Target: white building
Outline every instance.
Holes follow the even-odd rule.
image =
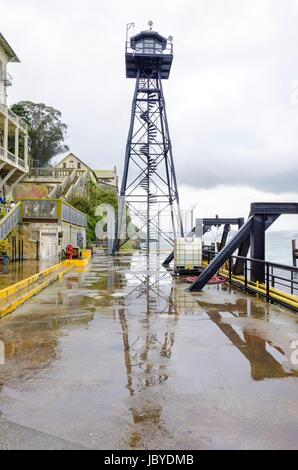
[[[90,177],[93,182],[102,187],[107,189],[111,189],[118,192],[118,181],[117,170],[115,166],[112,170],[94,170],[90,168],[90,167],[74,154],[70,153],[59,162],[55,166],[56,169],[71,171],[72,170],[83,170],[88,171]]]
[[[7,104],[7,88],[12,85],[12,78],[9,74],[7,69],[10,62],[20,62],[14,51],[0,32],[0,196],[8,198],[11,197],[13,188],[19,183],[28,172],[28,139],[27,124],[10,110]]]

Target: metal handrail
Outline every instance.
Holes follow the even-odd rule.
[[[66,187],[70,184],[72,183],[72,182],[75,178],[76,174],[75,170],[72,170],[69,174],[68,172],[61,184],[57,184],[52,190],[49,194],[48,198],[54,198],[59,197],[62,195],[65,188]]]
[[[298,295],[298,268],[293,266],[268,261],[260,260],[253,258],[247,258],[239,256],[231,256],[228,264],[229,280],[232,281],[233,273],[233,261],[238,259],[242,260],[244,265],[243,280],[244,284],[243,287],[246,292],[254,292],[255,288],[263,285],[264,293],[262,294],[266,299],[267,302],[277,302],[289,306],[281,300],[277,300],[274,289],[278,288],[280,292],[282,292],[287,295],[289,294],[294,295]],[[264,283],[258,282],[253,282],[251,279],[251,273],[253,265],[256,270],[256,264],[262,265],[264,270]],[[275,268],[280,271],[285,271],[291,275],[285,278],[285,274],[274,272]]]
[[[230,282],[238,284],[240,283],[246,292],[250,292],[255,293],[256,288],[262,287],[264,291],[262,295],[266,298],[267,302],[273,301],[288,306],[288,304],[276,299],[276,291],[273,290],[278,288],[284,295],[292,295],[297,297],[298,293],[298,267],[293,266],[280,263],[233,255],[228,259],[228,278]],[[262,272],[265,274],[263,283],[259,282],[255,282],[251,280],[251,275],[252,267],[256,270],[258,264],[262,266]],[[243,263],[243,273],[242,278],[233,274],[234,261],[241,260]],[[203,249],[203,258],[209,262],[210,262],[219,254],[214,251],[209,249]]]
[[[74,170],[78,173],[83,173],[87,170],[82,169],[70,168],[56,168],[46,167],[44,168],[30,168],[29,178],[30,177],[51,177],[56,178],[69,176]]]
[[[21,203],[18,203],[15,207],[8,212],[0,221],[0,240],[4,240],[9,234],[13,229],[14,227],[20,223],[21,219]]]
[[[16,157],[12,152],[8,151],[7,152],[7,158],[12,161],[14,162],[16,161]]]
[[[62,201],[62,220],[66,222],[85,227],[87,227],[87,216],[77,209],[71,206],[64,201]]]
[[[77,194],[81,194],[89,174],[89,173],[86,169],[85,172],[81,175],[73,186],[71,186],[65,196],[65,199],[68,200],[73,197],[77,195]]]

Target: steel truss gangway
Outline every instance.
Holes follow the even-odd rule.
[[[250,254],[251,258],[259,261],[251,264],[251,282],[265,283],[265,264],[258,262],[265,261],[265,234],[267,229],[283,214],[298,214],[298,203],[276,203],[270,202],[268,203],[258,202],[251,204],[249,216],[245,224],[241,226],[236,235],[230,241],[222,251],[217,254],[217,255],[208,266],[200,275],[194,283],[190,286],[189,291],[201,291],[209,281],[220,269],[224,264],[233,254],[238,249],[238,256],[240,257],[236,262],[233,268],[233,274],[238,275],[243,275],[244,259],[248,254],[249,249],[251,250]]]

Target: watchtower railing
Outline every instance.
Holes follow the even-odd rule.
[[[165,48],[163,49],[161,48],[161,44],[156,41],[152,40],[150,44],[146,43],[145,44],[141,43],[140,44],[136,43],[136,47],[132,49],[130,41],[127,41],[125,45],[125,51],[127,54],[146,55],[173,55],[173,43],[168,42]]]
[[[18,203],[15,207],[10,210],[9,211],[0,221],[0,240],[4,240],[10,233],[21,221],[21,203]]]

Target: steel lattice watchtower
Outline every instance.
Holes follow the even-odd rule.
[[[172,38],[167,39],[150,29],[142,32],[130,38],[126,43],[126,77],[136,79],[135,90],[133,98],[130,124],[127,142],[123,178],[121,187],[122,211],[125,211],[124,206],[142,222],[140,228],[146,228],[147,248],[148,253],[151,239],[158,234],[173,244],[174,238],[183,234],[178,191],[164,97],[162,85],[162,80],[169,78],[170,71],[173,58],[173,49]],[[172,237],[159,226],[159,217],[169,209],[171,219]],[[122,230],[120,226],[118,233]]]

